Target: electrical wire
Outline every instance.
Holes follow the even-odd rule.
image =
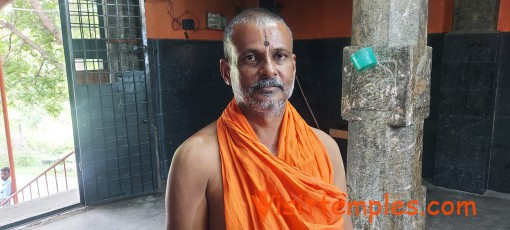
[[[182,25],[182,19],[181,19],[183,16],[188,14],[195,19],[196,22],[197,20],[197,25],[193,30],[195,31],[199,29],[200,27],[200,22],[199,18],[194,15],[194,14],[187,10],[177,17],[174,12],[173,7],[173,2],[170,0],[168,0],[167,11],[168,14],[172,19],[171,25],[173,30],[176,31],[180,29],[181,29]]]
[[[320,129],[320,127],[316,118],[313,111],[312,110],[308,102],[301,85],[299,79],[297,75],[296,76],[296,81],[300,90],[301,93],[308,108],[317,127],[317,129]]]

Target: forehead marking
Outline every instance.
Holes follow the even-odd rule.
[[[264,46],[267,47],[270,45],[269,41],[268,41],[266,32],[264,32],[265,41],[264,42]]]

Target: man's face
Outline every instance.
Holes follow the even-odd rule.
[[[235,26],[232,39],[234,53],[231,58],[235,60],[229,60],[229,70],[227,82],[232,85],[233,90],[236,101],[241,108],[256,115],[267,117],[270,116],[276,116],[282,114],[286,101],[291,95],[294,87],[295,73],[295,56],[292,52],[291,37],[290,33],[282,22],[267,26],[260,26],[250,23],[243,23]]]
[[[6,171],[2,171],[1,174],[1,179],[5,181],[6,180],[10,177],[10,173]]]

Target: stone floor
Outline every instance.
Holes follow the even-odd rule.
[[[136,198],[114,202],[102,205],[86,207],[81,207],[38,221],[33,222],[23,226],[16,227],[15,229],[41,229],[45,230],[60,229],[164,229],[164,194],[160,194]],[[481,229],[510,230],[510,195],[497,193],[489,191],[486,195],[482,196],[427,185],[427,198],[428,202],[435,200],[439,202],[448,201],[466,201],[471,200],[476,203],[476,216],[447,216],[443,215],[431,216],[427,216],[426,225],[426,229],[439,229],[443,230],[456,229]]]
[[[96,206],[80,207],[40,220],[31,222],[21,226],[14,227],[11,229],[33,229],[52,230],[71,229],[75,230],[84,229],[106,229],[110,230],[139,229],[164,229],[165,219],[164,198],[164,194],[160,193],[158,194],[118,201]]]
[[[510,194],[504,194],[491,191],[487,191],[485,195],[477,195],[448,189],[433,187],[428,187],[427,192],[427,203],[428,203],[434,200],[440,203],[447,201],[452,201],[456,204],[456,201],[468,201],[473,200],[476,204],[476,216],[472,215],[472,213],[467,217],[463,215],[461,216],[454,215],[448,216],[445,215],[427,216],[426,225],[426,229],[456,230],[457,229],[480,229],[503,230],[510,230]]]

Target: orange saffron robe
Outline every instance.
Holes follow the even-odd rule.
[[[224,196],[225,216],[227,229],[290,229],[294,230],[305,229],[343,229],[343,217],[346,194],[333,185],[333,171],[326,149],[314,132],[301,117],[291,104],[287,101],[281,128],[277,156],[275,157],[260,141],[237,104],[232,100],[217,122],[217,132],[220,150]]]

